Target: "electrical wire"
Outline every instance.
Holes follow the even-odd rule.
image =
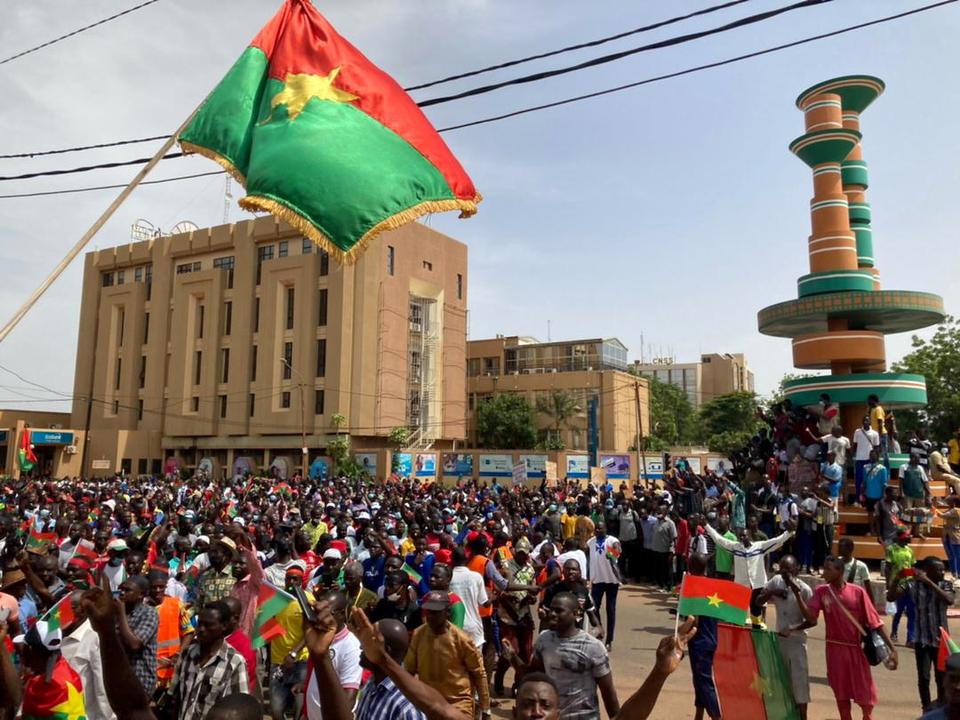
[[[687,19],[712,13],[750,1],[751,0],[732,0],[730,1],[628,31],[558,49],[500,63],[436,80],[404,88],[408,92],[426,88],[453,81],[577,50],[596,46],[637,34],[667,26]],[[8,154],[0,154],[0,159],[29,158],[150,142],[168,139],[169,134],[150,137],[103,143],[53,150]]]
[[[733,0],[727,2],[624,32],[554,50],[496,64],[475,70],[460,73],[436,80],[404,88],[408,92],[422,89],[534,61],[586,48],[593,47],[623,38],[661,28],[691,18],[708,14],[741,4],[750,0]]]
[[[64,169],[35,172],[12,176],[0,176],[0,181],[7,181],[29,179],[46,176],[52,176],[72,174],[87,172],[94,170],[105,169],[135,165],[142,165],[148,163],[153,158],[141,158],[135,160],[121,161]],[[186,153],[178,152],[163,155],[163,160],[184,157]]]
[[[107,185],[38,192],[0,195],[0,199],[28,198],[54,195],[71,194],[104,190],[125,188],[129,183],[121,183],[119,184]],[[140,186],[161,184],[178,181],[225,174],[225,171],[207,171],[209,172],[198,173],[162,179],[144,181],[139,184]]]
[[[55,44],[86,31],[102,25],[155,3],[160,0],[147,0],[138,5],[63,35],[41,44],[0,60],[0,66]]]
[[[522,115],[619,92],[649,84],[735,63],[885,23],[959,2],[956,0],[942,0],[935,3],[899,13],[760,50],[726,59],[598,91],[543,104],[520,109],[515,111],[438,129],[439,133],[449,132],[499,121]],[[78,188],[32,193],[23,193],[0,195],[0,199],[10,199],[56,195],[126,187],[126,184]],[[204,173],[173,177],[160,181],[145,182],[140,184],[145,185],[161,182],[170,182],[223,173],[215,171],[211,173]],[[37,173],[32,175],[60,174],[57,170],[49,173]],[[91,166],[87,169],[98,169],[102,166]],[[134,161],[128,164],[133,164],[147,161]],[[113,163],[102,167],[114,167]],[[73,172],[82,171],[74,168]]]
[[[428,107],[453,101],[489,93],[505,87],[535,82],[617,61],[642,52],[674,46],[736,29],[767,20],[789,12],[831,2],[834,0],[801,0],[791,5],[745,17],[711,29],[689,33],[642,46],[598,57],[570,66],[540,72],[470,89],[450,95],[423,100],[417,103],[421,107]]]

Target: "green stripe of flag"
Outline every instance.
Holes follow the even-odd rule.
[[[775,633],[758,629],[754,629],[751,633],[763,689],[763,700],[766,713],[766,720],[799,720],[799,714],[793,698],[791,681],[780,652],[778,637]]]

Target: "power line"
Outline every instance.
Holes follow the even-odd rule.
[[[544,71],[462,91],[451,95],[428,99],[417,103],[421,107],[427,107],[465,98],[489,93],[505,87],[534,82],[613,62],[643,52],[673,46],[758,23],[792,11],[827,3],[834,0],[801,0],[791,5],[745,17],[711,29],[686,34],[638,47],[598,57],[567,67]]]
[[[0,199],[26,198],[55,195],[79,193],[112,189],[120,189],[126,187],[128,183],[87,187],[28,193],[24,193],[0,195]],[[139,186],[162,184],[177,181],[225,174],[225,171],[207,171],[209,172],[198,173],[168,178],[141,182]]]
[[[958,0],[940,0],[942,1],[899,13],[884,17],[738,56],[598,91],[543,104],[520,109],[515,111],[455,125],[439,128],[438,132],[442,133],[490,123],[518,116],[619,92],[641,86],[731,64],[877,25],[882,24],[958,2]],[[43,192],[0,195],[0,199],[8,199],[55,195],[127,187],[123,184],[105,186],[78,188]],[[174,177],[158,181],[148,181],[140,184],[144,185],[175,181],[223,173],[215,171],[210,173],[203,173]],[[90,166],[82,171],[100,169],[101,166]],[[38,173],[33,175],[60,174],[55,171],[51,173]],[[111,163],[102,167],[113,167]],[[122,164],[134,164],[140,161]],[[73,172],[81,171],[75,168]]]
[[[35,172],[12,176],[0,176],[0,181],[7,181],[29,179],[45,176],[53,176],[80,173],[96,170],[113,168],[134,165],[144,165],[153,158],[140,158],[140,159],[99,164],[66,169]],[[170,159],[184,157],[185,153],[180,152],[165,154],[162,159]]]
[[[691,18],[708,14],[750,1],[750,0],[734,0],[665,20],[624,32],[554,50],[532,55],[453,75],[433,81],[404,88],[408,92],[426,88],[510,67],[553,56],[603,44],[670,25]]]
[[[691,18],[708,14],[750,1],[750,0],[733,0],[727,2],[624,32],[554,50],[520,58],[404,88],[408,92],[426,88],[453,81],[577,50],[596,46],[637,34],[667,26]],[[156,136],[44,151],[7,154],[0,154],[0,159],[30,158],[44,156],[165,140],[169,135]]]
[[[106,18],[83,27],[26,50],[6,58],[0,61],[0,66],[57,43],[91,29],[102,25],[155,3],[160,0],[147,0],[145,2]]]

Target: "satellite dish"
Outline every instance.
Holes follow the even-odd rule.
[[[191,221],[181,221],[174,226],[171,231],[172,235],[190,233],[188,232],[199,230],[199,227]]]

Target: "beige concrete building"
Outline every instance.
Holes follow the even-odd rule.
[[[686,363],[676,363],[673,358],[656,358],[651,362],[634,361],[631,368],[640,375],[653,376],[659,381],[677,386],[685,392],[693,406],[697,407],[720,395],[736,392],[754,392],[754,374],[749,368],[743,353],[711,353],[701,355],[700,362]]]
[[[383,447],[385,436],[396,426],[414,427],[414,443],[442,448],[466,437],[464,380],[466,331],[467,247],[416,222],[378,237],[353,265],[340,266],[286,225],[270,216],[92,252],[86,255],[71,426],[89,429],[89,443],[83,455],[85,473],[123,468],[136,474],[202,465],[214,473],[278,466],[290,474],[306,464],[319,460],[334,431],[332,416],[342,414],[354,450]]]
[[[616,338],[579,340],[541,343],[530,337],[499,337],[493,339],[475,340],[467,343],[467,415],[468,439],[472,447],[477,447],[476,407],[486,399],[504,393],[521,393],[535,409],[539,398],[548,399],[555,390],[565,392],[574,398],[578,412],[561,427],[561,438],[567,450],[587,450],[589,443],[589,410],[591,398],[597,402],[598,450],[626,451],[635,445],[638,432],[636,394],[637,378],[627,373],[627,349]],[[547,414],[537,412],[539,439],[545,440],[555,433],[555,421]],[[640,403],[643,427],[648,428],[648,400],[646,383],[639,378]]]
[[[3,462],[3,474],[19,475],[18,452],[23,431],[29,428],[34,452],[37,458],[38,473],[54,477],[75,476],[80,474],[80,458],[84,439],[83,434],[70,428],[70,413],[11,409],[0,410],[0,458]]]

